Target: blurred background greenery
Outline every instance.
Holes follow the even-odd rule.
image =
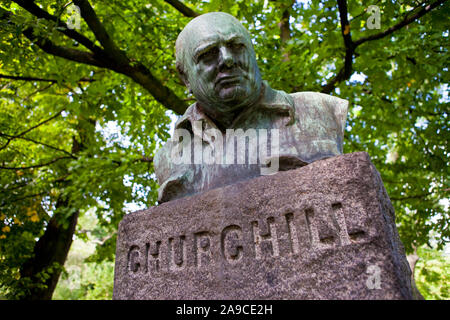
[[[450,141],[449,114],[449,1],[339,0],[335,1],[301,0],[258,1],[254,0],[154,0],[72,0],[0,0],[0,296],[19,299],[111,299],[117,226],[125,214],[157,204],[158,185],[154,175],[153,158],[155,152],[170,135],[171,125],[194,100],[177,75],[174,56],[174,43],[181,29],[197,14],[215,11],[228,12],[241,21],[251,34],[261,73],[273,88],[288,92],[311,91],[334,95],[349,101],[349,111],[345,130],[344,153],[366,151],[380,173],[396,212],[396,224],[407,253],[416,263],[414,273],[418,287],[426,299],[448,299],[449,261],[444,249],[450,241],[448,141]],[[368,8],[373,5],[379,8],[379,25],[374,29],[368,23],[375,13]],[[74,16],[73,5],[80,7],[82,16]]]

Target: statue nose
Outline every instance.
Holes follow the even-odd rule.
[[[234,59],[232,53],[230,49],[224,46],[220,48],[220,57],[221,61],[220,65],[224,65],[227,67],[231,67],[234,63]]]

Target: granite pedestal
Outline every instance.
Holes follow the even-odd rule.
[[[256,178],[193,196],[172,201],[125,216],[119,227],[116,256],[114,291],[114,299],[412,299],[409,266],[395,226],[394,211],[378,172],[364,151],[318,161],[301,168]]]

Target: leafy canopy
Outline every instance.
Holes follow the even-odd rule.
[[[448,152],[449,130],[448,68],[449,6],[447,1],[376,1],[380,11],[380,29],[369,29],[366,24],[371,14],[366,10],[374,1],[217,1],[155,1],[123,0],[73,1],[81,10],[80,28],[70,29],[68,23],[73,17],[67,9],[67,1],[2,1],[0,7],[0,282],[9,295],[20,297],[24,292],[20,269],[33,254],[35,243],[44,233],[52,216],[64,224],[68,217],[95,208],[99,223],[113,235],[128,203],[150,206],[156,203],[157,185],[153,172],[152,158],[158,146],[169,137],[170,114],[181,114],[193,100],[176,75],[173,44],[183,27],[196,14],[214,11],[225,11],[237,17],[252,34],[258,61],[264,78],[275,88],[288,92],[303,91],[325,92],[349,100],[350,106],[343,152],[367,151],[380,172],[395,208],[400,235],[408,251],[429,241],[431,231],[439,235],[437,242],[440,248],[450,240],[448,205]],[[98,249],[95,259],[113,259],[115,237]],[[49,269],[41,274],[43,280],[51,273]]]

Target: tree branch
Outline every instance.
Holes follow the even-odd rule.
[[[169,88],[165,86],[156,78],[153,75],[143,64],[138,64],[134,67],[128,67],[123,70],[118,69],[118,72],[122,73],[128,76],[141,85],[151,93],[155,99],[171,110],[178,114],[184,114],[189,105],[183,100],[173,93]]]
[[[402,21],[395,25],[382,32],[366,37],[364,37],[355,41],[355,45],[358,46],[365,42],[380,39],[388,35],[389,35],[405,26],[415,21],[429,12],[433,9],[444,3],[447,0],[440,0],[433,3],[434,4],[427,5],[423,7],[417,12],[413,15],[408,18],[408,14],[418,8],[415,8],[408,13]]]
[[[34,28],[30,27],[25,28],[22,32],[30,41],[34,43],[40,48],[47,53],[77,62],[96,66],[101,67],[106,67],[106,65],[97,60],[92,53],[88,52],[65,47],[55,45],[49,40],[41,36],[35,35]],[[10,20],[15,16],[10,12],[1,8],[0,9],[0,20],[6,20],[6,23],[12,25],[16,27]]]
[[[278,26],[280,29],[280,37],[282,46],[283,54],[283,61],[287,62],[288,61],[290,60],[289,56],[289,52],[287,52],[285,46],[287,41],[291,38],[290,31],[290,8],[295,2],[296,1],[292,1],[289,3],[285,3],[281,4],[280,10],[284,10],[282,12],[282,16],[280,22],[279,21]]]
[[[353,57],[356,47],[354,43],[351,38],[350,25],[348,18],[348,13],[346,0],[338,0],[338,7],[340,15],[341,31],[343,38],[345,47],[345,51],[344,66],[340,70],[337,75],[333,78],[324,86],[322,88],[321,93],[330,93],[335,87],[338,83],[344,80],[349,79],[352,73],[352,69]]]
[[[165,0],[165,2],[169,4],[185,16],[187,17],[191,17],[193,18],[198,16],[199,14],[197,13],[193,10],[185,5],[181,2],[177,0]]]
[[[0,74],[0,78],[7,79],[23,81],[42,82],[46,82],[57,83],[58,81],[59,80],[53,79],[47,79],[34,77],[22,76],[14,76],[10,75]],[[82,78],[77,82],[92,82],[96,80],[94,79],[86,78]]]
[[[53,146],[43,142],[32,139],[27,137],[19,136],[13,136],[5,134],[0,132],[0,136],[5,136],[3,137],[11,138],[11,140],[16,139],[21,139],[23,140],[32,142],[36,144],[42,145],[51,149],[62,152],[68,155],[74,159],[78,159],[74,155],[67,151]]]
[[[92,53],[75,49],[59,46],[55,45],[49,40],[40,36],[34,35],[33,30],[30,26],[22,32],[29,40],[33,42],[44,51],[49,54],[77,62],[90,65],[104,68],[108,68],[108,64],[105,64],[102,60],[98,60]]]
[[[90,4],[88,0],[73,0],[75,5],[79,6],[81,15],[88,25],[94,34],[96,38],[101,44],[105,50],[106,54],[115,61],[121,64],[129,64],[129,61],[124,52],[120,50],[112,40]]]
[[[16,202],[29,198],[39,197],[44,195],[48,194],[48,191],[44,191],[36,194],[29,194],[31,195],[24,196],[20,198],[13,199],[12,202]]]
[[[54,163],[60,160],[67,159],[72,159],[72,157],[66,156],[62,157],[59,157],[52,160],[48,162],[40,164],[30,166],[20,167],[14,167],[0,166],[0,169],[13,170],[24,170],[37,168],[46,166]]]
[[[63,110],[61,110],[56,114],[49,118],[24,131],[23,132],[16,135],[11,136],[11,135],[4,134],[0,132],[0,135],[4,136],[8,136],[10,137],[6,139],[8,140],[6,144],[0,147],[0,151],[7,147],[9,144],[13,139],[21,137],[32,130],[52,120],[57,117],[61,114]]]
[[[148,90],[154,97],[158,101],[170,109],[181,115],[187,108],[187,104],[179,98],[169,89],[162,84],[158,79],[154,77],[150,70],[140,63],[131,64],[125,53],[118,48],[109,36],[90,4],[88,0],[74,0],[74,3],[80,7],[80,11],[83,18],[89,26],[98,40],[105,49],[106,54],[114,61],[114,64],[110,66],[111,69],[128,76]]]
[[[421,199],[425,198],[433,193],[434,192],[428,192],[428,193],[417,195],[408,196],[402,197],[390,197],[390,200],[393,201],[399,201],[413,199]]]
[[[153,161],[153,157],[147,157],[143,156],[143,157],[135,161],[141,162],[145,162],[152,163]]]
[[[407,16],[412,12],[418,8],[415,8],[406,14],[405,18],[401,22],[386,30],[377,34],[361,38],[356,41],[351,40],[350,25],[347,16],[347,5],[345,0],[338,0],[338,6],[340,14],[341,26],[341,31],[344,38],[345,49],[346,49],[344,65],[339,71],[337,75],[333,78],[325,85],[322,88],[321,93],[329,93],[334,90],[337,84],[342,81],[347,80],[351,77],[353,57],[358,46],[368,41],[380,39],[390,34],[415,21],[446,1],[447,0],[439,0],[429,5],[424,6],[416,13],[409,17]]]
[[[340,15],[341,31],[346,49],[349,50],[354,48],[354,45],[351,36],[350,28],[350,24],[348,18],[348,12],[346,0],[338,0],[338,7]]]
[[[344,75],[343,77],[345,67],[342,67],[339,71],[337,75],[331,79],[328,83],[323,86],[321,92],[324,93],[328,94],[332,91],[333,91],[337,84],[338,83],[344,80]]]
[[[289,21],[290,17],[289,8],[285,8],[284,12],[283,10],[281,21],[279,22],[280,34],[280,38],[282,42],[283,43],[287,42],[290,38],[290,25]]]
[[[162,105],[178,114],[183,114],[189,105],[177,96],[174,92],[160,82],[150,71],[147,67],[140,63],[131,63],[124,53],[117,48],[107,34],[89,3],[85,0],[77,0],[76,2],[81,6],[80,10],[83,17],[93,31],[95,35],[105,49],[100,52],[88,52],[55,45],[49,40],[41,36],[35,36],[33,27],[27,27],[22,33],[44,51],[49,54],[73,61],[102,68],[106,68],[125,75],[129,77],[142,86]],[[10,25],[13,14],[5,10],[0,8],[0,20],[6,20]]]
[[[15,138],[20,137],[34,129],[54,119],[60,115],[62,115],[61,114],[63,110],[58,111],[56,114],[45,120],[26,130],[19,134],[14,136]]]
[[[63,22],[57,17],[50,14],[46,11],[42,9],[32,1],[16,0],[12,0],[33,15],[39,18],[44,19],[51,21],[56,22],[56,26],[58,27],[58,31],[62,33],[81,44],[93,52],[101,54],[102,49],[94,44],[91,40],[74,30],[69,28],[67,24]]]
[[[24,101],[28,101],[32,96],[40,92],[42,92],[50,88],[54,85],[56,84],[54,83],[50,83],[46,85],[47,86],[41,87],[39,88],[34,91],[26,96],[24,100]]]

